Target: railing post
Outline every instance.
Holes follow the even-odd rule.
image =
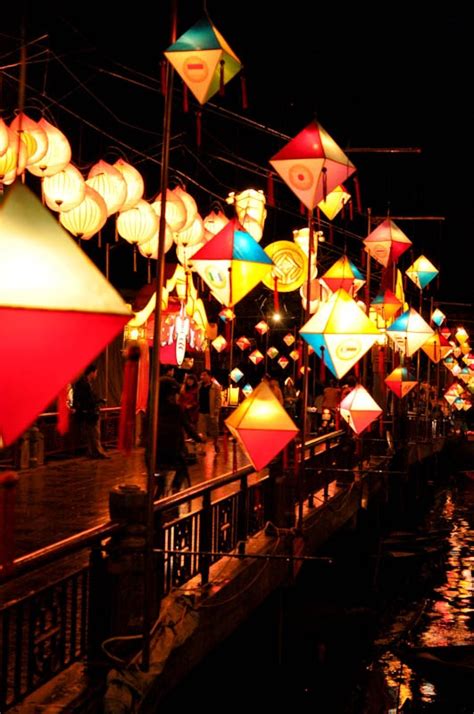
[[[237,531],[238,551],[241,555],[245,553],[246,542],[248,531],[249,507],[248,483],[247,481],[248,477],[245,475],[240,478],[240,489],[238,503],[237,526]]]
[[[101,644],[110,634],[111,624],[110,620],[111,606],[109,589],[107,585],[106,562],[100,545],[91,548],[89,559],[89,593],[86,654],[88,674],[96,674],[99,670],[96,665],[104,662],[105,656],[101,649]]]
[[[203,495],[203,507],[200,516],[200,532],[199,537],[201,554],[199,558],[199,571],[201,575],[201,581],[203,585],[207,584],[209,581],[210,556],[201,553],[207,553],[211,550],[212,536],[212,508],[210,491],[206,491]]]

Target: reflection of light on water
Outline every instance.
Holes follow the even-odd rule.
[[[434,702],[436,695],[436,690],[434,686],[430,683],[426,681],[422,681],[424,682],[420,686],[420,690],[422,697],[422,702]]]
[[[410,680],[411,670],[408,666],[401,663],[401,661],[390,652],[386,652],[380,660],[383,667],[387,684],[390,691],[395,700],[394,704],[398,705],[395,711],[399,711],[407,699],[412,699],[412,691],[410,685]]]

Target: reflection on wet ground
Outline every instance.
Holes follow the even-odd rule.
[[[428,524],[434,528],[448,527],[446,556],[443,572],[438,575],[438,583],[428,595],[429,599],[411,638],[409,645],[421,647],[432,646],[474,645],[474,602],[473,598],[474,586],[473,578],[474,562],[474,482],[465,481],[446,493],[442,510],[435,522]],[[389,649],[380,659],[393,700],[393,712],[444,712],[448,713],[474,712],[474,688],[467,692],[454,685],[442,688],[424,678],[397,657],[395,651]]]

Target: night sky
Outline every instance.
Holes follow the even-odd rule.
[[[242,110],[240,77],[227,84],[225,97],[215,97],[202,110],[202,146],[196,145],[196,110],[200,108],[191,96],[189,114],[183,114],[181,79],[175,79],[170,182],[185,177],[187,190],[194,195],[204,216],[216,200],[222,203],[228,192],[252,186],[265,190],[269,159],[286,142],[261,126],[291,137],[316,118],[342,148],[419,147],[421,154],[350,153],[360,181],[363,215],[355,215],[353,221],[336,219],[334,245],[321,248],[322,265],[331,264],[344,249],[360,265],[361,239],[367,234],[367,207],[377,216],[443,216],[446,221],[401,221],[397,223],[414,243],[413,252],[402,259],[402,270],[422,252],[440,269],[440,277],[425,294],[441,301],[472,303],[472,213],[470,193],[472,157],[472,112],[468,108],[470,86],[469,25],[458,6],[436,11],[432,5],[414,9],[414,4],[392,4],[370,11],[359,3],[348,9],[334,3],[327,7],[291,2],[283,13],[271,2],[206,2],[209,16],[244,64],[250,109]],[[146,180],[146,199],[153,199],[159,189],[163,98],[159,88],[161,54],[170,42],[170,2],[136,6],[142,14],[116,13],[114,4],[103,4],[101,12],[111,11],[107,19],[97,17],[97,3],[86,1],[75,10],[58,3],[27,4],[25,31],[28,42],[47,32],[48,38],[29,44],[25,109],[34,119],[43,114],[63,129],[71,141],[74,163],[85,172],[100,158],[113,162],[121,156],[141,170]],[[263,246],[277,239],[291,239],[291,230],[305,224],[297,200],[285,185],[276,183],[277,209],[269,208]],[[146,279],[144,265],[136,276],[130,273],[131,248],[122,242],[113,255],[111,278],[118,287],[138,288]],[[0,65],[17,62],[21,21],[10,4],[0,35]],[[2,108],[5,120],[12,119],[18,96],[18,67],[3,69]],[[203,16],[203,2],[178,2],[178,36]],[[441,305],[448,315],[469,317],[470,308]],[[86,248],[100,264],[100,255],[92,244]],[[251,14],[257,6],[261,16],[257,22]],[[261,127],[249,126],[247,118]]]

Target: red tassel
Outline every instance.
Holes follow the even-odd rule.
[[[336,408],[335,417],[335,429],[338,430],[340,429],[340,412],[339,408]]]
[[[202,116],[202,113],[199,109],[196,113],[196,143],[199,148],[201,146],[202,130],[202,124],[201,120]]]
[[[353,204],[351,200],[349,200],[349,217],[351,221],[353,221],[354,215],[353,208]]]
[[[188,88],[186,84],[184,84],[183,87],[183,110],[186,114],[189,110],[189,103],[188,92]]]
[[[242,106],[243,110],[248,109],[248,101],[247,90],[246,79],[245,77],[242,73],[240,76],[241,84]]]
[[[385,356],[384,349],[381,345],[379,348],[378,357],[378,363],[379,373],[382,379],[385,375]]]
[[[294,443],[294,461],[293,463],[295,480],[299,479],[298,478],[299,472],[298,451],[296,440],[292,443]]]
[[[320,371],[320,381],[323,385],[325,382],[326,377],[325,372],[325,368],[324,355],[325,347],[321,345]]]
[[[139,342],[140,352],[140,357],[138,369],[137,400],[136,398],[136,413],[141,411],[145,413],[147,408],[149,389],[149,347],[147,339]]]
[[[323,167],[322,170],[323,191],[323,200],[326,201],[327,197],[327,171],[326,167]]]
[[[119,424],[118,447],[125,455],[129,454],[134,444],[135,430],[135,419],[137,395],[138,374],[140,351],[139,345],[135,344],[129,347],[128,350],[124,372],[124,378],[121,402],[121,408]]]
[[[220,69],[219,88],[219,92],[220,96],[224,96],[224,60],[220,60]]]
[[[231,320],[226,318],[225,323],[225,339],[228,344],[227,345],[226,350],[230,350],[231,346],[230,344],[231,340]]]
[[[360,185],[357,177],[355,177],[354,180],[354,184],[356,201],[356,205],[358,213],[362,213],[362,208],[360,192]]]
[[[167,87],[166,76],[166,60],[162,60],[161,63],[160,67],[161,75],[161,92],[163,96],[166,96]]]
[[[58,413],[57,430],[59,434],[63,435],[68,432],[69,428],[69,418],[70,410],[67,402],[68,400],[68,393],[70,386],[69,384],[62,388],[58,396],[57,405],[58,409]]]
[[[0,571],[5,575],[11,573],[13,568],[14,553],[15,511],[15,504],[16,486],[18,482],[18,475],[12,471],[7,471],[0,475]]]
[[[306,211],[306,209],[305,205],[301,202],[300,203],[299,211],[301,215],[305,215]]]
[[[224,429],[222,444],[223,446],[223,458],[226,463],[227,463],[228,459],[228,434],[227,429]]]
[[[359,379],[360,375],[360,363],[358,362],[356,362],[354,366],[354,374],[357,379]]]
[[[232,470],[234,473],[237,469],[237,444],[235,440],[233,443],[232,466]]]
[[[274,192],[274,188],[273,175],[271,171],[269,171],[267,177],[267,205],[274,207],[275,205]]]
[[[274,312],[277,313],[279,312],[279,306],[278,285],[278,278],[275,274],[274,281]]]

